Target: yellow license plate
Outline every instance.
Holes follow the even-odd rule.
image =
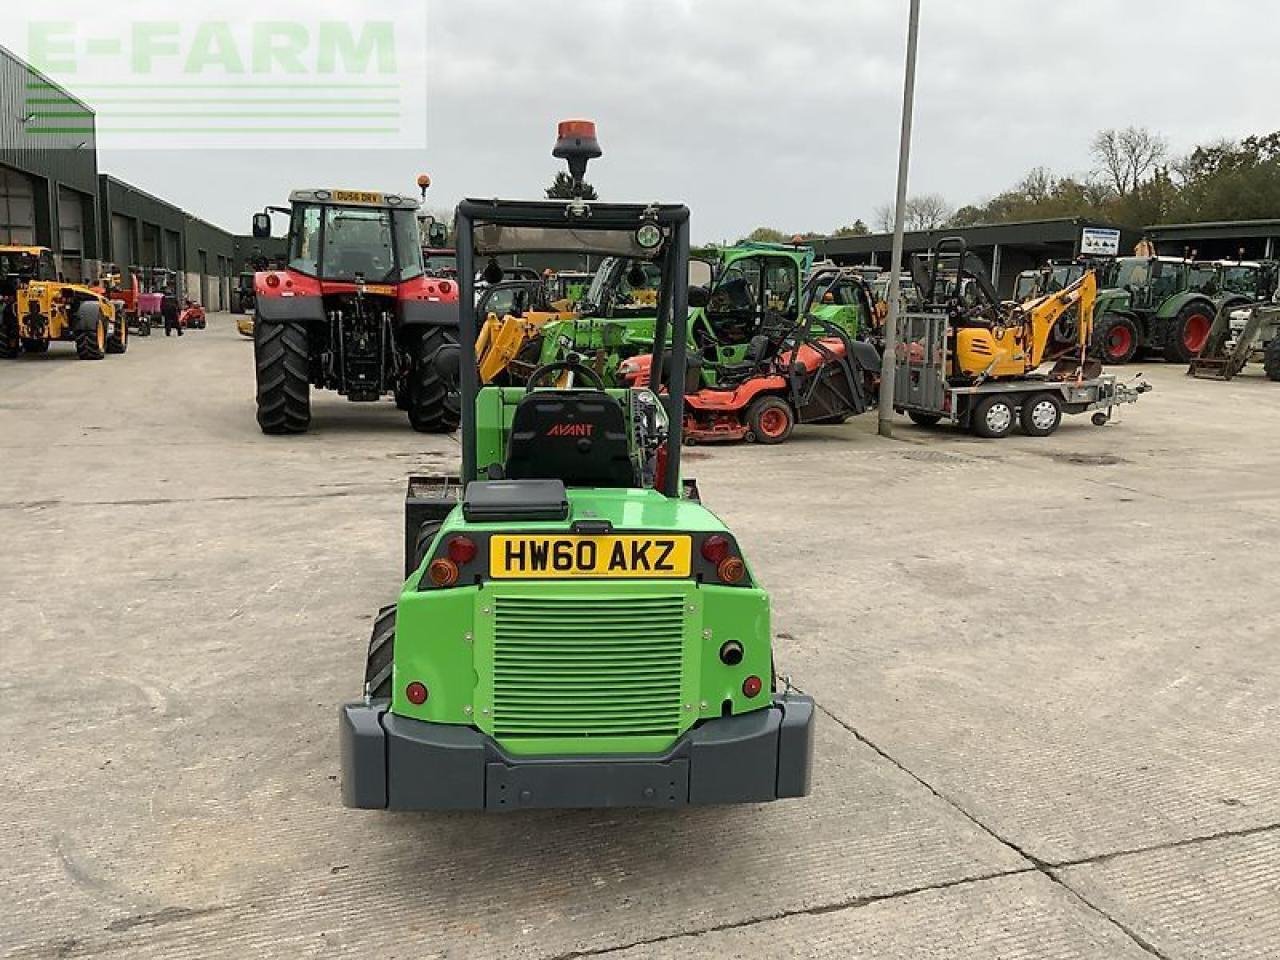
[[[376,192],[337,190],[333,192],[333,200],[339,203],[364,204],[380,204],[384,202],[383,194]]]
[[[691,536],[639,536],[617,535],[587,536],[563,536],[493,536],[490,541],[490,573],[493,578],[681,578],[691,576]]]

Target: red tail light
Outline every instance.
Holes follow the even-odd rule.
[[[439,291],[443,294],[447,294],[451,292],[452,286],[449,281],[441,281],[439,285]]]
[[[464,536],[454,536],[447,542],[447,553],[449,559],[459,566],[469,563],[474,559],[477,553],[477,547],[474,541]]]
[[[755,675],[752,675],[747,677],[743,683],[742,690],[744,695],[748,698],[753,698],[759,695],[764,687],[761,678]]]
[[[711,535],[704,540],[701,547],[701,554],[707,562],[718,565],[728,556],[730,547],[728,539],[720,535]]]
[[[279,287],[281,282],[279,276],[275,274],[268,274],[265,280],[266,285],[274,289],[275,288]]]
[[[426,702],[429,696],[428,688],[420,682],[415,681],[408,684],[406,688],[406,697],[413,705],[421,705]]]

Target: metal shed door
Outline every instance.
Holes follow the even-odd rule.
[[[35,245],[35,217],[34,188],[30,178],[16,171],[0,167],[0,242],[22,245]]]

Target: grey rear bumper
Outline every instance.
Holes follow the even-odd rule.
[[[709,720],[686,733],[665,754],[634,757],[513,757],[475,728],[427,723],[390,714],[388,701],[349,703],[340,710],[340,730],[343,804],[355,808],[413,810],[620,807],[660,807],[766,801],[808,794],[813,750],[814,704],[808,696],[779,693],[768,707],[746,714]]]

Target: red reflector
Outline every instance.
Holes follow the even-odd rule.
[[[452,288],[452,284],[448,281],[442,281],[439,285],[439,289],[440,293],[445,294],[451,293]]]
[[[730,547],[728,539],[720,535],[711,535],[704,540],[701,547],[701,552],[704,559],[710,563],[718,565],[728,556]]]
[[[458,567],[452,560],[445,558],[437,558],[431,562],[428,568],[428,575],[431,581],[435,586],[442,587],[452,586],[457,581],[459,573]]]
[[[415,681],[408,684],[406,688],[406,697],[413,705],[422,705],[428,698],[429,692],[426,686],[420,682]]]
[[[448,541],[447,548],[448,558],[459,566],[467,564],[475,558],[477,551],[477,547],[474,541],[464,536],[454,536]]]
[[[744,562],[740,557],[730,556],[721,561],[717,567],[717,573],[721,581],[727,583],[736,583],[742,580],[746,571]]]
[[[762,680],[757,675],[752,675],[747,677],[742,686],[743,694],[749,698],[753,698],[759,695],[763,688]]]
[[[280,278],[275,274],[269,274],[266,278],[265,282],[268,287],[275,288],[280,285]]]

